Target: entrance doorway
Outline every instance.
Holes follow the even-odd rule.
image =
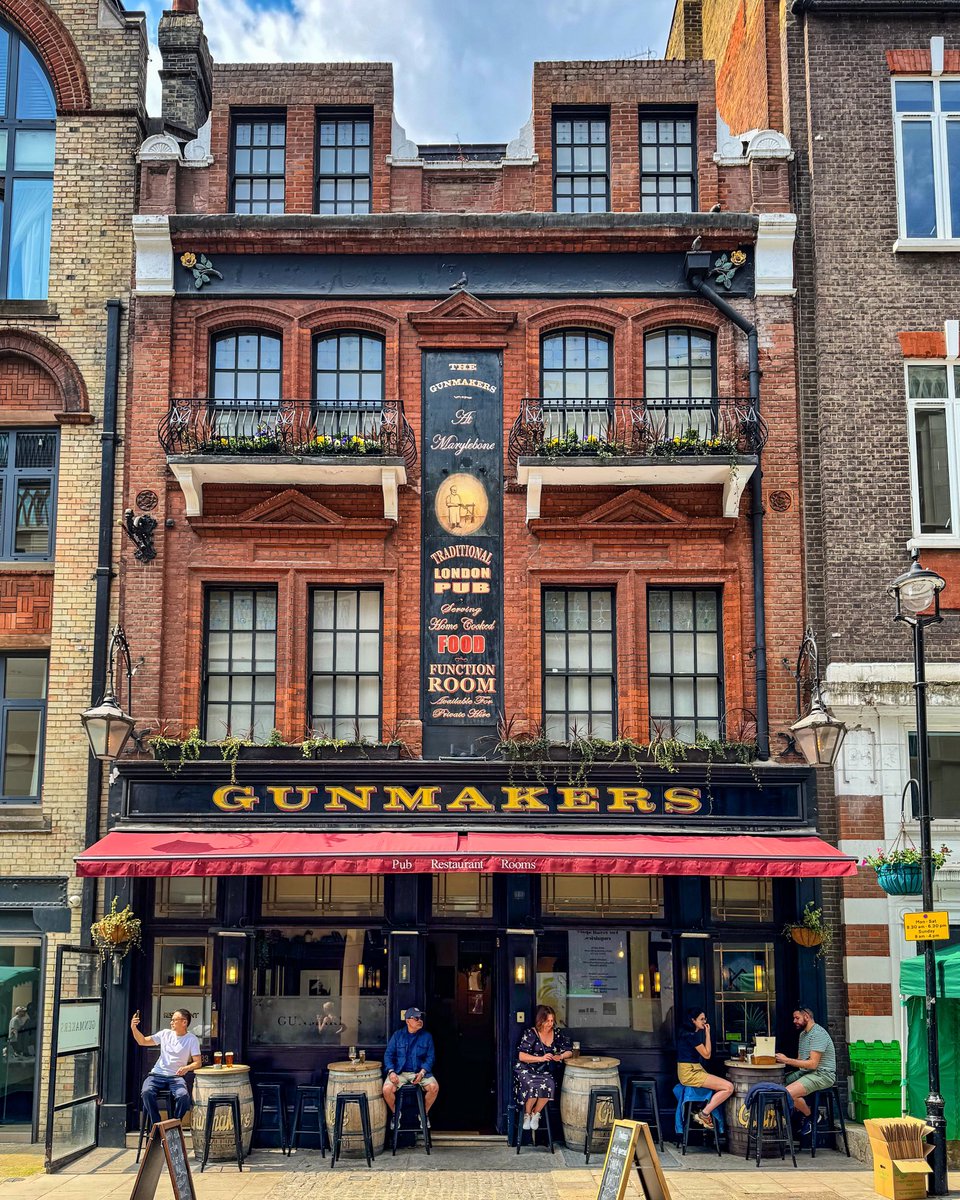
[[[492,935],[433,930],[427,937],[425,1007],[427,1015],[426,1027],[431,1031],[436,1047],[435,1071],[442,1091],[430,1118],[435,1129],[465,1132],[493,1133],[496,1125],[496,1030],[494,1017],[496,938]]]

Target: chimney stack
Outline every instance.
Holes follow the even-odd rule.
[[[209,115],[212,101],[212,60],[198,10],[198,0],[175,0],[173,9],[164,12],[159,23],[158,42],[163,64],[160,74],[162,85],[162,118],[164,126],[182,142],[193,140]]]

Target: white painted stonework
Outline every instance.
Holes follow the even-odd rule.
[[[134,215],[132,219],[136,263],[134,290],[136,294],[144,294],[172,296],[174,292],[174,264],[169,219],[166,215],[151,215]]]
[[[794,213],[761,213],[759,219],[755,257],[756,295],[774,295],[795,296],[793,256],[797,219]]]

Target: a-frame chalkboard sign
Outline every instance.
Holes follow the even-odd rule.
[[[598,1189],[596,1200],[623,1200],[631,1165],[636,1162],[642,1190],[646,1200],[670,1200],[670,1195],[647,1123],[628,1120],[616,1120],[613,1125]]]
[[[154,1200],[164,1164],[167,1168],[172,1189],[174,1200],[197,1200],[184,1141],[181,1122],[176,1119],[156,1123],[151,1132],[146,1151],[141,1162],[130,1200]]]

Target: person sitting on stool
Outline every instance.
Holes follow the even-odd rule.
[[[412,1083],[418,1084],[425,1094],[425,1107],[427,1114],[435,1102],[439,1091],[439,1086],[432,1074],[435,1052],[432,1036],[424,1030],[424,1015],[419,1008],[411,1007],[405,1011],[405,1028],[398,1029],[391,1037],[384,1056],[386,1075],[382,1089],[385,1102],[391,1113],[395,1113],[396,1095],[397,1089],[405,1084]]]
[[[713,1051],[710,1026],[703,1010],[698,1007],[691,1007],[687,1012],[683,1028],[678,1039],[678,1080],[683,1087],[710,1089],[714,1094],[700,1111],[693,1113],[693,1120],[706,1129],[713,1129],[712,1112],[726,1101],[733,1095],[734,1086],[729,1080],[708,1073],[704,1064],[712,1059]]]
[[[156,1092],[165,1088],[170,1090],[173,1112],[169,1115],[181,1120],[192,1107],[192,1101],[184,1076],[200,1067],[202,1063],[199,1040],[188,1029],[192,1017],[189,1010],[181,1008],[174,1011],[168,1028],[145,1037],[139,1029],[140,1019],[139,1009],[132,1017],[130,1024],[133,1037],[140,1046],[149,1048],[160,1047],[159,1057],[144,1081],[141,1091],[141,1099],[151,1127],[161,1120]]]
[[[828,1089],[836,1084],[836,1053],[834,1043],[828,1032],[816,1022],[813,1010],[806,1006],[799,1006],[793,1013],[793,1025],[800,1033],[797,1059],[791,1058],[782,1053],[775,1054],[777,1062],[795,1069],[786,1075],[786,1086],[793,1099],[795,1108],[805,1119],[801,1132],[806,1135],[811,1132],[810,1120],[811,1110],[805,1098],[817,1091]]]

